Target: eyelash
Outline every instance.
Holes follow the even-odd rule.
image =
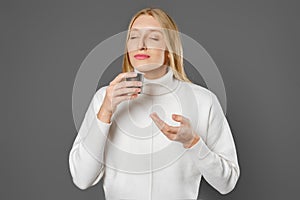
[[[158,41],[160,39],[154,38],[150,38],[156,41]],[[131,37],[128,39],[134,39],[138,37],[136,37]]]

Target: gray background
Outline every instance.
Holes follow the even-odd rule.
[[[0,172],[0,199],[103,199],[102,181],[96,186],[84,191],[77,189],[72,182],[68,166],[68,154],[76,134],[72,113],[72,90],[75,77],[82,61],[95,46],[105,39],[126,29],[130,19],[137,11],[149,5],[159,7],[166,11],[178,24],[180,31],[197,40],[209,53],[219,68],[225,84],[227,95],[227,116],[236,142],[241,170],[241,175],[235,190],[223,197],[203,180],[198,199],[295,199],[299,188],[299,166],[300,158],[297,154],[299,143],[299,78],[299,1],[264,1],[260,0],[244,1],[240,0],[214,1],[115,1],[111,0],[104,3],[99,1],[1,1],[0,10],[0,31],[1,99],[1,129],[0,152],[1,157]],[[105,72],[111,76],[122,70],[118,60]],[[205,86],[198,76],[191,79]],[[187,67],[188,75],[192,74],[193,68]]]

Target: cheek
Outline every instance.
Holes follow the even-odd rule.
[[[135,51],[128,49],[127,50],[128,56],[130,60],[130,61],[134,61],[134,55],[137,53]]]
[[[132,42],[128,42],[127,45],[127,52],[130,53],[133,51],[137,50],[136,49],[133,44],[130,43]]]
[[[129,60],[132,65],[135,66],[136,60],[133,56],[135,55],[132,53],[130,54],[129,52]]]
[[[136,51],[132,49],[128,46],[127,45],[127,49],[126,49],[129,56],[131,58],[135,55]]]
[[[151,52],[151,57],[156,60],[159,61],[165,60],[164,59],[164,51],[162,50],[153,50],[153,52]]]

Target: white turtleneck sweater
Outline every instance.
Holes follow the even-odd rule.
[[[200,183],[202,176],[213,187],[222,194],[230,192],[236,185],[240,172],[236,150],[231,130],[216,95],[207,89],[196,84],[180,81],[173,76],[173,70],[169,66],[166,74],[160,78],[151,80],[144,78],[143,92],[135,99],[126,101],[119,104],[109,123],[102,122],[96,117],[104,98],[107,86],[100,88],[93,97],[69,154],[69,165],[74,184],[81,189],[86,189],[98,183],[101,178],[103,179],[103,187],[106,200],[132,199],[143,200],[170,200],[197,199]],[[179,122],[172,120],[172,114],[180,114],[188,118],[194,131],[200,136],[200,140],[190,148],[184,148],[181,143],[169,140],[158,128],[149,116],[154,110],[160,118],[168,124],[174,126],[179,126]]]

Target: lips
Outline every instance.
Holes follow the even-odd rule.
[[[143,60],[148,58],[151,56],[144,54],[138,54],[134,55],[135,58],[139,60]]]

